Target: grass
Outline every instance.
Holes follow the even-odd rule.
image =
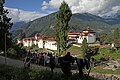
[[[66,79],[65,75],[64,75],[60,73],[52,73],[49,71],[45,70],[33,69],[28,72],[26,72],[22,69],[18,69],[13,67],[2,65],[0,65],[0,80],[6,80],[6,78],[10,78],[9,77],[15,75],[16,79],[17,80],[24,80],[23,78],[29,75],[30,79],[31,80],[66,80]],[[93,56],[96,60],[100,60],[102,58],[108,58],[114,60],[119,60],[120,58],[120,51],[116,51],[111,49],[105,48],[103,48],[99,50],[99,54],[98,54],[94,56]],[[94,72],[108,74],[119,74],[120,76],[120,68],[116,70],[112,71],[114,70],[107,69],[103,69],[98,67],[94,68],[90,71]],[[73,53],[80,54],[80,50],[81,50],[80,48],[75,46],[71,46],[68,50],[69,52],[70,50],[72,54],[73,51]],[[71,79],[73,80],[77,80],[76,79],[78,75],[79,74],[75,74],[71,77],[75,79]],[[21,76],[23,77],[18,77]],[[6,77],[7,75],[8,77]],[[93,78],[92,80],[94,80]],[[3,74],[5,75],[2,75]]]
[[[0,65],[0,80],[12,80],[10,79],[14,77],[14,80],[24,80],[27,74],[27,72],[22,69],[17,68],[10,66],[4,65]]]
[[[82,56],[81,48],[76,46],[72,46],[68,48],[67,51],[67,52],[71,52],[72,55],[76,55],[80,57]]]
[[[76,80],[80,77],[79,76],[78,74],[73,74],[73,75],[69,77],[65,75],[62,73],[54,72],[53,74],[52,72],[48,70],[35,68],[33,69],[27,70],[19,68],[17,68],[10,66],[4,65],[0,65],[0,80],[11,80],[11,78],[15,78],[12,80]],[[82,80],[85,80],[86,78],[86,76],[82,77]],[[98,80],[91,77],[90,78],[90,79],[91,80]]]
[[[100,53],[92,57],[96,59],[96,60],[100,60],[102,58],[111,59],[109,60],[113,59],[111,60],[116,60],[120,59],[120,51],[119,50],[117,51],[113,49],[105,48],[101,48],[98,53]]]
[[[33,50],[31,51],[38,52],[42,52],[44,50],[42,48],[38,48],[37,46],[32,47],[34,46],[30,47],[22,47],[27,50],[25,51]]]
[[[99,50],[99,54],[98,54],[92,57],[94,58],[98,61],[104,62],[101,60],[103,58],[107,60],[116,60],[116,61],[120,60],[120,51],[119,50],[117,51],[113,49],[103,48]],[[108,69],[104,69],[100,68],[97,66],[96,68],[92,69],[92,72],[102,73],[109,74],[119,74],[120,76],[120,68],[119,68],[115,70]]]
[[[78,49],[80,50],[80,47],[74,46],[72,46],[68,49],[77,50],[75,49],[79,50]]]
[[[110,55],[111,57],[111,59],[115,60],[120,59],[120,53],[115,53]]]
[[[115,70],[107,69],[98,68],[94,68],[90,71],[93,72],[94,72],[106,74],[116,74],[120,75],[120,68],[119,68]]]

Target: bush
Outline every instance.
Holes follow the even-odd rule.
[[[25,78],[29,78],[27,71],[26,71],[23,69],[16,68],[14,67],[4,65],[0,65],[0,80],[11,80],[13,77],[13,80],[25,80],[25,79]],[[28,80],[30,79],[26,79],[27,80]]]
[[[37,69],[39,68],[35,69],[27,70],[19,68],[17,68],[9,66],[4,65],[0,65],[0,80],[11,80],[13,77],[13,80],[77,80],[79,76],[77,73],[75,74],[72,75],[74,76],[68,77],[62,73],[56,72],[52,73],[51,71],[43,69]],[[85,76],[81,79],[84,80],[86,79],[86,76]],[[90,77],[90,80],[96,80],[98,79],[94,79]]]
[[[9,48],[7,51],[8,54],[11,55],[16,55],[17,53],[17,51],[13,48]]]

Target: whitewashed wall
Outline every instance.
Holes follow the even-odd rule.
[[[39,40],[38,41],[38,46],[39,48],[43,48],[44,47],[43,42],[43,40],[41,39]]]
[[[25,46],[29,47],[35,44],[34,43],[33,41],[23,41],[23,46]]]
[[[87,39],[87,43],[94,43],[96,40],[96,36],[95,35],[91,33],[91,34],[86,35],[88,36],[79,36],[78,41],[78,43],[82,43],[85,37]]]
[[[53,50],[57,50],[57,48],[56,41],[46,41],[45,44],[45,48]]]
[[[96,36],[93,34],[88,34],[87,39],[87,43],[94,43],[96,40]]]
[[[86,36],[79,36],[78,41],[78,43],[82,43],[85,37],[87,40],[87,37]]]

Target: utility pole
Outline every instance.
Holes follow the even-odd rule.
[[[6,32],[5,35],[5,64],[7,64],[6,57],[7,57],[6,50]]]

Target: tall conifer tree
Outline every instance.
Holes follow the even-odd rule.
[[[14,24],[10,22],[11,20],[12,19],[7,17],[8,11],[9,10],[5,10],[3,7],[4,2],[5,4],[5,0],[0,0],[0,50],[4,50],[3,51],[5,50],[5,45],[6,45],[6,49],[8,49],[9,48],[11,44],[11,40],[12,40],[10,36],[11,36],[11,32],[10,34],[9,30],[12,26]],[[6,43],[5,42],[6,40]]]
[[[56,17],[57,19],[57,28],[58,26],[57,31],[58,29],[57,33],[56,37],[57,35],[57,41],[59,44],[59,46],[58,46],[60,50],[61,51],[62,51],[66,50],[67,42],[67,35],[69,27],[69,25],[68,24],[72,15],[72,13],[67,3],[63,1],[61,4],[61,5],[58,12],[57,13]]]

